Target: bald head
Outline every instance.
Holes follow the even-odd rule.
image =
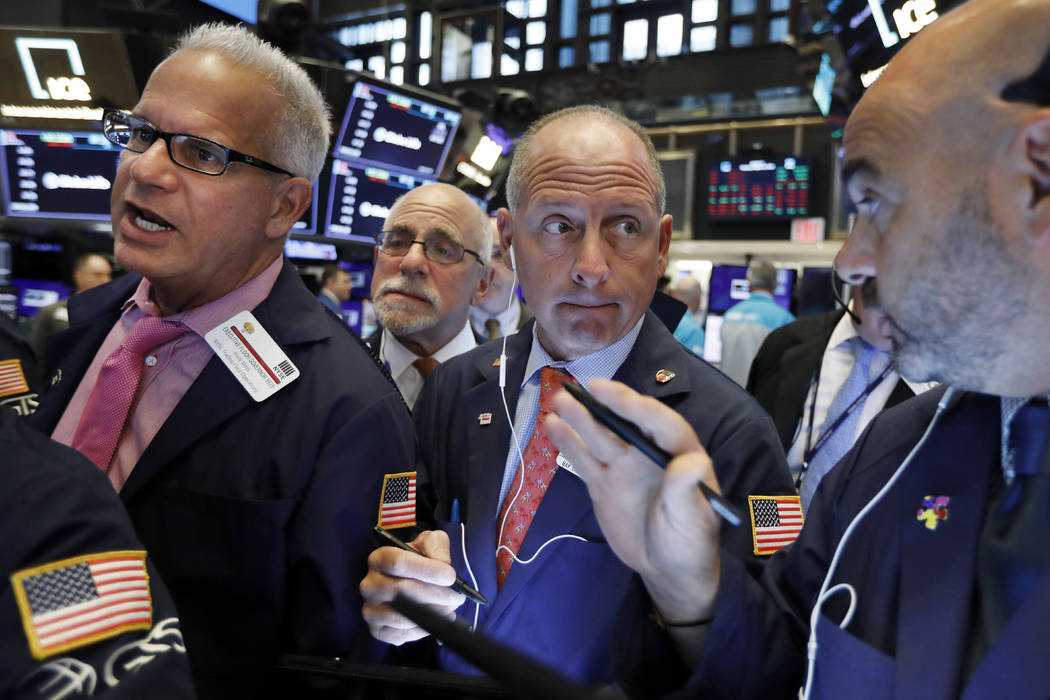
[[[661,167],[651,138],[641,125],[608,108],[598,105],[576,105],[547,114],[531,124],[515,148],[507,179],[506,192],[509,210],[514,214],[523,200],[531,181],[530,171],[536,168],[533,144],[540,132],[556,122],[572,122],[574,131],[579,137],[586,137],[593,125],[619,126],[626,131],[625,138],[630,140],[633,136],[644,150],[650,173],[644,175],[652,180],[655,192],[655,205],[658,213],[663,213],[666,205],[666,188]]]
[[[1009,105],[1050,105],[1050,3],[1045,0],[971,0],[934,22],[900,51],[861,101],[883,103],[887,100],[914,97],[921,102],[931,118],[945,121],[951,127],[959,123],[974,131],[982,130],[990,124],[1003,128],[1008,122]]]
[[[846,188],[859,213],[853,232],[835,259],[841,277],[853,285],[878,277],[877,306],[884,312],[898,367],[910,380],[932,379],[987,393],[1021,396],[1050,389],[1050,370],[1041,359],[1050,340],[1050,315],[1043,310],[1050,288],[1050,107],[1050,0],[972,0],[933,23],[904,48],[859,103],[846,128],[844,173]]]
[[[421,203],[425,206],[433,206],[451,221],[455,221],[458,232],[463,239],[458,241],[467,248],[478,252],[486,265],[491,260],[491,251],[489,245],[490,217],[477,203],[457,187],[444,183],[432,183],[418,187],[399,197],[392,205],[383,230],[388,230],[392,221],[396,219],[400,209],[406,206]]]
[[[421,357],[434,355],[465,328],[472,297],[485,294],[493,272],[487,265],[491,257],[490,219],[473,200],[457,188],[446,184],[436,183],[417,188],[400,197],[394,204],[384,224],[385,235],[402,240],[403,246],[377,248],[371,291],[373,303],[379,322],[411,351]],[[450,262],[441,258],[441,252],[450,250],[450,242],[476,254],[464,253],[461,259]]]
[[[686,304],[690,312],[694,312],[698,309],[701,297],[701,287],[699,282],[692,274],[684,276],[677,281],[672,291],[672,296],[682,302]]]

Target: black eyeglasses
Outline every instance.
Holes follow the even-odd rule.
[[[466,248],[460,244],[444,235],[433,236],[422,240],[415,240],[410,232],[396,230],[380,232],[374,235],[377,248],[381,253],[394,257],[405,257],[413,244],[420,244],[427,259],[433,262],[447,265],[457,263],[463,259],[465,254],[471,254],[481,265],[485,264],[480,255],[475,251]]]
[[[186,134],[169,133],[160,130],[146,120],[123,110],[108,109],[104,112],[102,122],[104,136],[117,146],[138,153],[145,153],[158,138],[165,141],[169,156],[174,163],[189,170],[213,176],[223,175],[231,162],[238,162],[272,172],[295,177],[293,173],[256,157],[233,150],[214,141]]]

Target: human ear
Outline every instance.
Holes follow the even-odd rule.
[[[1050,238],[1050,109],[1042,108],[1026,116],[1017,128],[1009,148],[1009,159],[1011,168],[1025,188],[1020,199],[1023,204],[1029,235],[1037,239]]]
[[[513,233],[512,220],[509,210],[505,208],[500,208],[496,214],[497,222],[497,230],[499,235],[501,248],[503,252],[503,259],[504,263],[509,269],[514,270],[515,266],[512,244]]]
[[[284,236],[299,219],[311,203],[313,191],[312,186],[304,177],[292,177],[280,183],[274,188],[270,206],[270,214],[267,226],[267,238],[279,238]]]
[[[486,265],[483,270],[471,299],[471,305],[476,306],[481,303],[490,287],[494,275],[494,271],[491,265]]]

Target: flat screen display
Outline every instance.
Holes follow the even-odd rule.
[[[110,220],[110,193],[121,149],[108,142],[100,132],[78,132],[15,130],[0,130],[0,155],[4,214],[9,217],[96,220]]]
[[[708,199],[707,212],[709,218],[721,220],[773,220],[807,216],[809,212],[810,169],[808,161],[792,157],[770,160],[758,158],[743,160],[724,160],[710,166],[708,176]]]
[[[371,80],[359,79],[354,86],[333,155],[339,158],[436,179],[443,166],[461,117],[461,113],[449,104],[441,105],[436,98],[423,97],[408,89]]]
[[[882,0],[875,2],[868,0],[831,0],[826,5],[833,18],[833,31],[837,36],[853,73],[859,78],[865,87],[875,80],[880,69],[912,38],[953,7],[962,4],[965,0]]]
[[[41,308],[48,306],[68,297],[70,293],[70,288],[61,282],[52,280],[13,278],[11,283],[19,290],[18,315],[25,317],[35,316]]]
[[[370,243],[374,242],[374,235],[380,231],[394,201],[403,194],[417,187],[435,181],[376,167],[357,165],[346,161],[334,160],[332,164],[332,174],[327,211],[329,212],[326,232],[328,236]]]
[[[339,255],[335,245],[327,243],[322,243],[314,241],[294,239],[289,239],[285,244],[284,251],[286,256],[293,259],[331,261],[335,261]]]
[[[750,291],[746,266],[713,265],[709,287],[709,313],[723,314],[735,304],[750,297]],[[796,273],[795,269],[777,269],[777,285],[773,295],[775,302],[786,310],[790,310],[792,292]]]

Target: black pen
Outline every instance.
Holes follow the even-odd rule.
[[[450,586],[452,589],[465,595],[472,600],[482,605],[488,605],[487,599],[478,591],[465,582],[462,578],[457,576],[454,583]],[[405,551],[413,553],[421,556],[425,556],[415,549],[390,532],[377,525],[374,528],[374,532],[384,538],[389,544]]]
[[[673,456],[658,446],[639,429],[637,425],[619,415],[580,386],[571,382],[565,382],[562,387],[589,411],[596,421],[647,456],[660,467],[665,469]],[[743,522],[742,517],[733,506],[701,480],[698,485],[714,511],[731,525],[738,526]]]

